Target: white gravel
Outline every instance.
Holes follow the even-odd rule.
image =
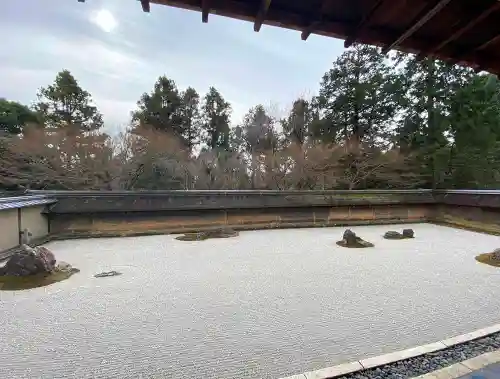
[[[44,288],[15,292],[0,291],[0,319],[2,327],[0,342],[0,378],[276,378],[436,341],[500,322],[500,270],[476,262],[473,256],[500,247],[500,238],[441,226],[418,224],[412,226],[416,234],[415,240],[388,241],[381,238],[386,230],[400,230],[408,225],[352,227],[357,234],[377,245],[370,249],[346,249],[335,245],[345,228],[271,230],[243,232],[237,238],[191,242],[176,241],[173,236],[160,236],[60,241],[48,244],[58,258],[80,268],[81,272],[66,281]],[[93,278],[94,273],[118,270],[124,275],[108,278]]]

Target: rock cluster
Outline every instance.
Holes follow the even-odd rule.
[[[348,229],[344,231],[343,238],[342,240],[337,242],[337,245],[349,248],[361,248],[372,247],[375,245],[371,243],[364,240],[356,235],[352,230]]]
[[[228,238],[238,236],[240,233],[230,228],[220,228],[213,230],[194,233],[187,233],[181,236],[176,237],[177,240],[184,241],[197,241],[204,240],[212,238]]]
[[[405,239],[414,238],[414,231],[411,229],[404,229],[401,233],[394,231],[389,231],[384,234],[384,238],[386,239],[390,239],[394,240],[399,239]]]
[[[19,277],[25,277],[43,274],[50,274],[56,272],[63,272],[72,273],[79,272],[79,270],[64,262],[56,264],[56,259],[54,255],[50,250],[43,246],[33,248],[27,245],[22,245],[20,251],[13,254],[2,268],[0,266],[0,276]]]

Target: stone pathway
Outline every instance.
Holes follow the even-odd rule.
[[[496,379],[500,378],[500,363],[495,363],[497,364],[492,364],[481,369],[460,377],[460,378],[457,379]]]

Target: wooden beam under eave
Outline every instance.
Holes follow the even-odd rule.
[[[478,47],[470,49],[464,52],[456,54],[448,59],[456,63],[464,63],[475,62],[479,61],[478,65],[482,70],[486,71],[490,71],[493,69],[490,68],[492,59],[479,59],[478,54],[481,54],[481,50],[482,50],[495,43],[500,42],[500,34],[495,35],[497,36],[491,38]],[[499,70],[493,70],[496,74],[500,73]]]
[[[423,59],[426,55],[431,55],[436,52],[438,52],[451,42],[457,39],[475,26],[486,18],[492,13],[500,9],[500,1],[497,1],[491,6],[485,10],[476,17],[471,20],[465,24],[459,29],[455,32],[451,34],[448,38],[443,41],[435,46],[419,54],[416,59],[420,60]]]
[[[497,34],[496,36],[492,38],[485,42],[474,50],[478,51],[476,50],[482,50],[493,44],[500,42],[500,34]]]
[[[266,17],[269,8],[271,3],[271,0],[261,0],[261,1],[257,15],[254,24],[254,30],[255,32],[259,32]]]
[[[398,38],[388,45],[381,50],[382,54],[386,54],[395,47],[399,45],[422,27],[426,23],[447,5],[451,0],[440,0],[431,8],[427,7],[421,12],[419,14],[414,21],[411,26],[406,29]]]
[[[150,1],[148,0],[140,0],[143,12],[149,13],[150,11]]]
[[[307,28],[302,31],[301,35],[301,39],[304,41],[306,41],[315,28],[321,24],[321,21],[316,21],[312,23],[307,27]]]
[[[302,31],[301,36],[302,41],[306,41],[312,32],[319,26],[323,23],[323,18],[325,14],[326,13],[327,13],[329,9],[331,4],[329,3],[333,0],[323,0],[321,4],[320,10],[319,10],[317,15],[313,21]]]
[[[344,42],[344,47],[347,48],[351,46],[355,42],[358,35],[363,29],[370,21],[376,11],[378,10],[385,0],[378,0],[374,3],[370,9],[364,16]]]
[[[208,21],[208,17],[210,9],[209,4],[209,0],[202,0],[202,21],[203,23],[207,23]]]

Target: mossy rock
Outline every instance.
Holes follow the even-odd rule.
[[[395,231],[389,231],[385,233],[383,237],[384,239],[395,240],[405,239],[408,238],[404,236],[400,233]]]
[[[496,267],[500,267],[500,259],[496,259],[495,253],[491,252],[493,253],[487,253],[481,254],[475,257],[476,261],[477,261],[481,263]]]
[[[214,238],[227,238],[239,236],[239,232],[231,229],[218,229],[216,230],[208,231],[193,233],[187,233],[181,236],[176,237],[177,240],[184,241],[200,241],[209,239]]]
[[[374,244],[369,242],[365,241],[358,237],[354,243],[349,243],[349,244],[344,240],[338,241],[335,243],[339,246],[349,248],[363,248],[374,247]]]
[[[25,276],[0,276],[0,290],[6,291],[10,291],[23,290],[46,286],[55,283],[60,282],[67,279],[77,272],[80,271],[74,268],[67,271],[59,271],[57,270],[49,274],[45,273],[33,275]]]
[[[385,239],[392,240],[396,240],[409,239],[414,238],[414,233],[412,229],[405,229],[404,228],[403,233],[401,233],[394,231],[389,231],[384,234],[383,238]]]

